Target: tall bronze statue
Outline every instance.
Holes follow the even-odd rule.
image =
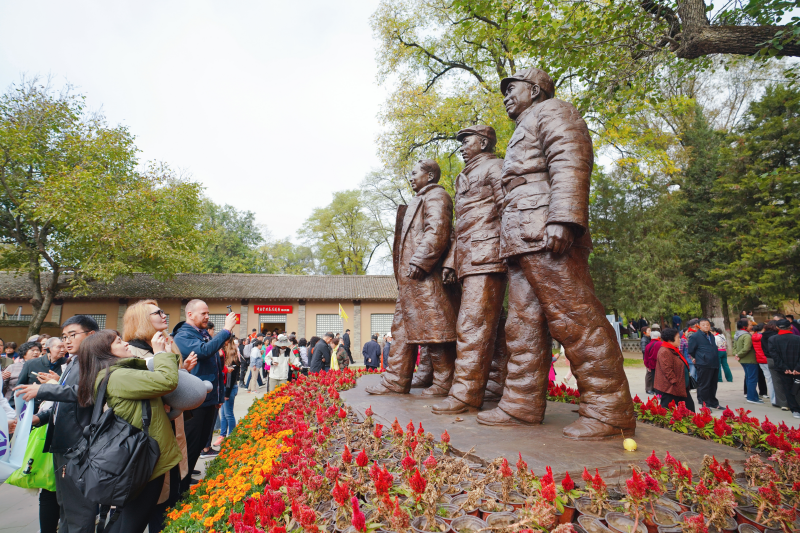
[[[552,346],[550,334],[563,344],[581,395],[578,420],[563,429],[566,438],[595,440],[633,435],[635,428],[633,405],[616,336],[594,291],[588,268],[588,260],[591,244],[588,228],[588,201],[593,158],[592,142],[585,122],[575,107],[554,97],[554,85],[548,73],[532,67],[500,82],[507,114],[518,124],[509,142],[502,171],[502,191],[496,198],[502,216],[500,241],[501,255],[508,263],[509,305],[506,332],[509,357],[505,387],[498,408],[477,414],[479,423],[490,425],[540,424],[544,416]]]
[[[506,268],[500,257],[500,218],[495,202],[495,196],[501,194],[501,179],[503,160],[493,155],[497,140],[494,128],[479,125],[466,128],[458,132],[457,139],[462,142],[460,150],[466,166],[456,179],[455,211],[456,217],[454,241],[444,268],[445,283],[459,281],[463,286],[456,330],[458,338],[454,380],[448,396],[444,401],[433,406],[432,411],[437,414],[454,414],[481,407],[488,381],[506,286]]]
[[[417,345],[422,345],[429,355],[433,369],[432,384],[422,392],[427,396],[446,396],[452,383],[456,333],[455,329],[456,313],[451,297],[445,289],[442,277],[442,265],[450,246],[453,210],[452,199],[443,187],[439,185],[440,169],[436,161],[428,159],[416,163],[409,180],[415,196],[409,204],[398,208],[393,254],[394,271],[399,293],[392,325],[393,342],[390,349],[388,366],[382,377],[380,384],[366,389],[369,394],[409,393],[417,354]]]

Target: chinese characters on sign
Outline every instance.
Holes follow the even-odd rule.
[[[255,305],[254,310],[256,314],[291,314],[292,312],[293,306],[275,305]]]

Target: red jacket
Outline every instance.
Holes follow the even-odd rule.
[[[647,369],[654,370],[656,367],[657,360],[657,356],[658,352],[662,345],[662,340],[650,340],[652,341],[646,345],[644,356],[644,364]]]
[[[766,357],[764,353],[761,341],[762,337],[762,333],[758,332],[759,333],[752,333],[751,335],[753,347],[756,353],[756,359],[758,364],[767,364],[768,362]]]

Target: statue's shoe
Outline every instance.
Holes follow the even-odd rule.
[[[406,394],[403,392],[399,392],[391,389],[382,383],[378,383],[380,384],[370,386],[365,388],[366,392],[373,395],[401,394]]]
[[[626,428],[622,428],[608,424],[596,419],[582,416],[577,420],[563,429],[563,437],[575,440],[587,440],[591,441],[600,440],[618,439],[632,437],[635,433],[635,421],[632,427]]]
[[[476,417],[479,424],[491,426],[529,426],[540,425],[537,423],[530,422],[511,416],[499,408],[495,408],[488,411],[482,411]]]
[[[426,388],[422,391],[421,395],[427,397],[444,397],[448,396],[449,392],[449,387],[446,389],[438,384],[434,384]]]
[[[489,402],[500,401],[502,397],[502,396],[498,394],[487,389],[484,394],[484,400],[485,402]]]
[[[477,409],[449,395],[446,399],[439,403],[432,406],[432,413],[439,415],[447,415],[463,413],[472,410],[477,410]]]
[[[432,376],[426,379],[420,378],[417,375],[412,378],[411,388],[426,388],[431,386],[433,382]]]

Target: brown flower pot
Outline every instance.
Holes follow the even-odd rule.
[[[494,529],[502,531],[509,528],[509,526],[519,521],[519,518],[517,514],[513,512],[496,512],[498,513],[493,513],[487,516],[485,520],[488,525]]]
[[[467,494],[463,494],[453,498],[451,501],[451,504],[461,507],[467,501],[469,496]],[[479,518],[479,511],[478,507],[470,510],[466,508],[464,510],[467,515],[473,516]],[[480,505],[483,501],[482,499],[478,505]]]
[[[608,528],[615,533],[634,533],[633,530],[635,519],[627,514],[615,512],[610,512],[606,514],[606,520],[608,524]],[[648,527],[640,521],[637,526],[635,533],[648,533]]]
[[[514,510],[513,506],[500,502],[500,509],[492,508],[487,508],[483,506],[488,502],[484,501],[482,505],[479,509],[480,513],[480,517],[484,520],[487,520],[487,517],[494,513],[505,512],[513,512]]]
[[[591,516],[585,515],[587,516],[578,516],[578,522],[579,526],[583,528],[587,533],[608,533],[610,530],[603,524],[599,518]]]
[[[438,504],[437,507],[437,516],[443,519],[445,523],[449,525],[452,521],[454,519],[465,514],[464,510],[460,509],[458,506],[450,504]],[[446,513],[446,517],[441,515]]]
[[[679,515],[670,509],[666,507],[658,505],[653,506],[657,515],[652,519],[648,518],[644,522],[649,533],[658,533],[658,527],[674,527],[679,525]]]
[[[564,510],[556,515],[558,524],[572,523],[575,519],[577,512],[576,508],[574,506],[564,505]]]
[[[735,510],[736,515],[735,519],[738,524],[747,524],[753,526],[761,532],[765,531],[767,525],[756,522],[755,519],[758,513],[757,507],[736,507]]]

